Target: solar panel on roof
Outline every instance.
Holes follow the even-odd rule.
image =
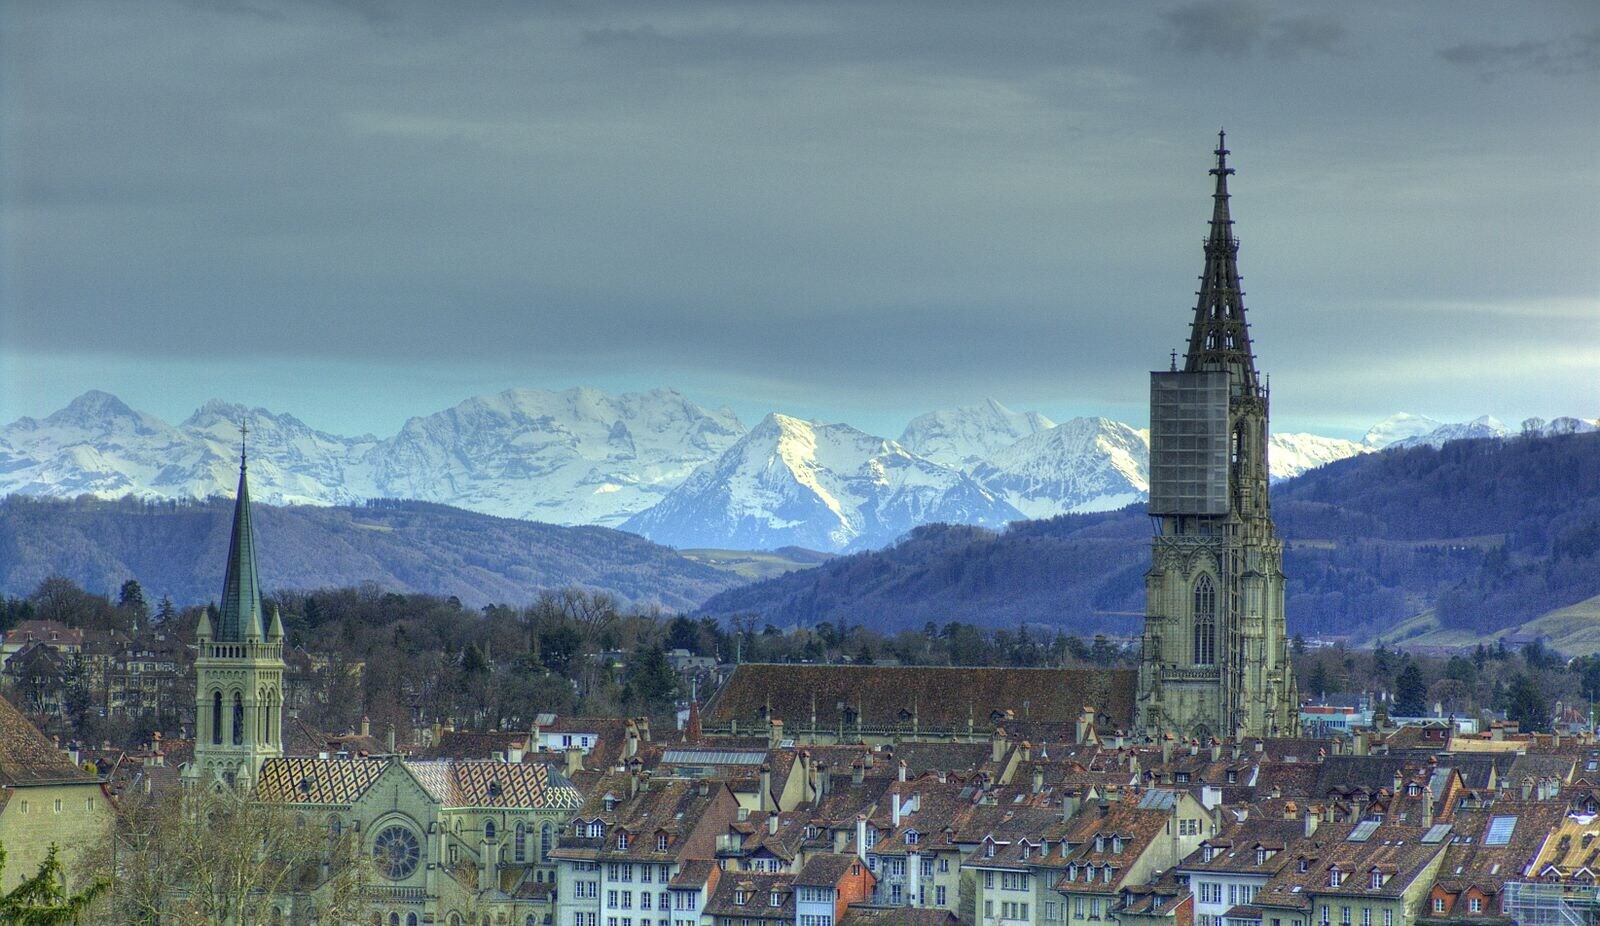
[[[1518,818],[1514,816],[1496,816],[1491,818],[1489,826],[1483,841],[1483,845],[1507,845],[1513,833]]]
[[[1367,820],[1360,823],[1355,827],[1346,839],[1351,842],[1366,842],[1382,822],[1377,820]]]
[[[756,765],[764,761],[766,756],[765,752],[736,752],[690,749],[671,749],[663,751],[662,762],[669,764],[734,765]]]
[[[1447,836],[1451,828],[1451,824],[1445,823],[1434,824],[1423,836],[1421,841],[1425,844],[1435,844],[1443,841]]]

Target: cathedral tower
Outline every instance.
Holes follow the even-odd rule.
[[[215,625],[203,611],[196,632],[197,648],[196,734],[194,760],[184,774],[188,784],[219,782],[243,789],[251,787],[264,760],[282,755],[283,658],[283,626],[275,608],[268,623],[263,610],[259,584],[245,458],[242,451],[240,473],[221,603]]]
[[[1298,724],[1298,696],[1289,663],[1285,629],[1282,548],[1271,517],[1268,490],[1268,393],[1255,368],[1237,264],[1238,240],[1232,236],[1225,137],[1219,133],[1213,213],[1204,247],[1205,263],[1187,350],[1180,368],[1175,354],[1170,370],[1151,374],[1150,514],[1155,533],[1147,596],[1138,700],[1138,727],[1144,734],[1199,738],[1292,735]]]

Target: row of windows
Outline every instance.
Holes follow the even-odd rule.
[[[64,812],[64,799],[56,798],[53,802],[53,809],[54,813],[59,814]],[[19,801],[19,813],[26,816],[30,811],[30,802],[26,799]],[[93,812],[95,803],[93,798],[85,798],[85,812]]]
[[[633,909],[634,893],[628,890],[608,890],[606,902],[608,907],[619,909]],[[640,910],[652,910],[652,899],[655,895],[647,891],[640,891],[638,897]],[[663,890],[659,895],[659,909],[666,910],[669,906],[669,893]],[[586,882],[592,884],[595,882]]]
[[[1352,907],[1343,905],[1340,909],[1340,923],[1344,926],[1352,926]],[[1361,926],[1372,926],[1371,908],[1363,908],[1361,912]],[[1321,926],[1329,926],[1330,920],[1330,907],[1324,903],[1321,908]],[[1393,926],[1393,909],[1383,909],[1382,926]]]
[[[1254,901],[1259,891],[1259,886],[1250,884],[1236,884],[1230,883],[1225,886],[1228,906],[1239,904],[1247,904]],[[1199,885],[1199,901],[1203,903],[1218,904],[1223,903],[1223,883],[1201,881]]]
[[[608,880],[622,882],[633,882],[637,867],[639,883],[653,883],[658,874],[660,883],[666,884],[671,879],[671,864],[656,864],[606,863],[606,876]]]

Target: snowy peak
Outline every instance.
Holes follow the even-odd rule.
[[[1509,430],[1499,421],[1491,416],[1485,415],[1464,423],[1442,424],[1429,431],[1392,442],[1388,446],[1401,448],[1422,446],[1442,447],[1447,441],[1478,438],[1502,438],[1508,436]]]
[[[374,448],[367,459],[372,487],[377,494],[441,502],[488,513],[565,524],[616,525],[655,503],[700,465],[715,458],[745,432],[730,410],[707,411],[671,389],[613,396],[588,387],[557,391],[518,389],[470,398],[445,411],[408,420],[398,435]]]
[[[915,453],[946,466],[969,469],[1018,440],[1053,427],[1055,423],[1037,412],[1016,413],[991,397],[976,405],[931,412],[919,416],[908,423],[899,442]]]
[[[1269,439],[1268,462],[1270,480],[1274,482],[1292,478],[1317,467],[1364,453],[1373,452],[1376,448],[1368,444],[1305,433],[1273,433]]]
[[[1375,449],[1381,449],[1399,441],[1424,435],[1440,427],[1443,423],[1425,416],[1402,412],[1384,419],[1367,431],[1362,441],[1365,446]]]
[[[1111,510],[1143,499],[1148,491],[1148,435],[1125,424],[1100,417],[1083,417],[1034,433],[995,453],[971,472],[979,483],[1031,518],[1053,517],[1062,513]]]
[[[658,505],[622,525],[656,541],[682,547],[772,548],[789,544],[835,551],[870,548],[887,544],[917,525],[934,521],[1001,525],[1021,514],[980,487],[963,473],[914,454],[900,443],[871,435],[844,424],[823,424],[773,412],[715,461],[703,466]]]

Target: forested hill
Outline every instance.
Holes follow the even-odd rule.
[[[1401,622],[1434,607],[1443,626],[1482,634],[1512,628],[1547,611],[1600,594],[1600,434],[1458,442],[1371,454],[1340,461],[1272,487],[1275,518],[1287,544],[1288,612],[1291,632],[1381,636]],[[750,612],[773,624],[846,621],[887,629],[958,620],[1005,626],[1025,621],[1066,625],[1080,632],[1135,630],[1144,605],[1143,574],[1148,567],[1150,526],[1140,505],[1119,511],[1021,523],[1000,534],[969,527],[930,526],[919,529],[894,548],[836,559],[818,568],[721,593],[702,609],[719,617]]]
[[[575,586],[614,593],[625,602],[683,610],[740,581],[737,575],[699,563],[631,534],[599,527],[566,527],[494,517],[429,503],[385,501],[339,507],[254,505],[261,575],[268,590],[355,586],[369,580],[390,591],[454,595],[470,607],[492,602],[526,603],[542,589]],[[48,575],[63,574],[92,592],[115,592],[125,579],[137,578],[152,601],[164,595],[180,605],[213,600],[220,593],[233,507],[231,499],[192,503],[35,499],[15,496],[0,501],[0,594],[27,595]]]

